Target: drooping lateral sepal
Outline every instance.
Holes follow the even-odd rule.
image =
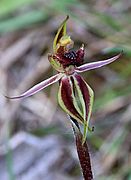
[[[77,94],[78,92],[79,103],[81,103],[81,109],[83,112],[83,117],[84,121],[83,123],[84,127],[83,138],[83,143],[85,142],[87,134],[88,129],[90,130],[89,126],[89,122],[92,110],[94,95],[93,91],[90,87],[84,80],[80,75],[76,74],[74,74],[74,83],[76,88]]]
[[[60,82],[60,86],[58,95],[58,99],[59,103],[63,110],[79,123],[81,123],[82,124],[84,128],[83,137],[83,143],[84,143],[86,139],[87,131],[89,128],[89,121],[91,114],[92,107],[93,101],[93,92],[92,90],[86,82],[77,74],[73,74],[73,75],[63,77]]]
[[[83,124],[83,118],[76,107],[75,99],[74,95],[74,91],[72,86],[72,82],[70,78],[70,76],[66,76],[66,75],[60,80],[60,84],[58,94],[58,100],[59,104],[64,111],[73,118],[77,120],[78,122]]]
[[[10,99],[18,99],[25,98],[31,96],[45,88],[60,80],[61,79],[63,75],[60,73],[58,74],[57,74],[47,79],[36,85],[30,89],[28,90],[24,93],[20,95],[12,97],[4,96]]]

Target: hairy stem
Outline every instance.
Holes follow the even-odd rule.
[[[83,145],[82,142],[82,137],[81,133],[77,133],[75,134],[76,142],[77,151],[80,163],[82,170],[83,176],[85,180],[92,180],[93,178],[92,170],[91,168],[91,164],[90,157],[88,149],[87,143],[86,141]]]
[[[72,125],[75,137],[76,145],[78,156],[82,171],[84,179],[85,180],[93,180],[93,177],[90,158],[88,147],[87,142],[86,140],[84,144],[82,143],[83,141],[83,137],[78,124],[75,120],[71,118],[71,119],[73,122],[73,124]]]

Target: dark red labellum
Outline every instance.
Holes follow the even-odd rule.
[[[64,53],[65,54],[60,53],[56,53],[58,54],[56,55],[58,60],[59,60],[60,64],[62,64],[64,68],[65,68],[71,65],[77,66],[81,66],[79,65],[83,64],[84,58],[83,60],[84,56],[84,50],[85,49],[81,48],[80,49],[76,51],[72,50],[69,51]]]

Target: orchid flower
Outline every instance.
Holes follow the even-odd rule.
[[[90,87],[79,74],[80,73],[90,70],[102,67],[116,60],[120,57],[121,53],[113,57],[106,60],[105,60],[83,64],[84,60],[84,47],[83,43],[82,46],[77,50],[72,50],[73,44],[73,42],[70,37],[66,33],[66,23],[69,18],[69,16],[68,15],[64,21],[63,21],[58,30],[53,43],[53,53],[48,55],[48,57],[49,61],[52,66],[57,72],[57,74],[42,82],[36,85],[19,96],[9,97],[7,98],[14,99],[19,99],[31,96],[50,85],[59,81],[58,102],[61,107],[69,116],[77,121],[77,123],[82,125],[83,127],[83,142],[85,142],[87,134],[87,132],[89,128],[89,122],[91,114],[94,94],[92,89]]]

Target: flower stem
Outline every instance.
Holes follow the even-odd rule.
[[[71,119],[74,123],[72,124],[73,130],[75,137],[77,152],[78,156],[82,171],[84,179],[85,180],[93,180],[92,168],[91,167],[90,155],[89,153],[87,141],[85,141],[84,145],[83,142],[83,137],[79,127],[78,124],[76,124],[75,120],[71,118]]]
[[[89,152],[87,144],[87,143],[86,141],[83,145],[82,140],[82,135],[79,133],[78,132],[75,136],[76,140],[76,143],[77,151],[79,159],[83,174],[84,179],[87,180],[92,180],[93,178],[92,170],[91,168],[91,164]]]

